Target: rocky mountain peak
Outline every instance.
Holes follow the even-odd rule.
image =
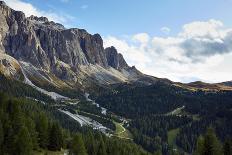
[[[6,5],[6,3],[4,1],[0,1],[0,5]]]
[[[16,11],[5,5],[5,3],[1,0],[0,7],[0,51],[12,57],[26,65],[22,66],[25,70],[33,69],[36,74],[42,74],[40,73],[36,73],[38,70],[44,74],[48,73],[63,81],[67,81],[70,83],[77,82],[80,78],[84,79],[86,78],[91,79],[95,78],[105,83],[109,83],[127,80],[133,73],[133,77],[137,77],[137,71],[131,70],[121,54],[119,54],[115,48],[111,47],[104,49],[102,37],[98,34],[89,34],[86,30],[77,28],[67,29],[62,25],[49,20],[45,17],[37,17],[35,16],[25,17],[24,12]]]
[[[105,49],[106,56],[108,63],[108,65],[116,69],[120,69],[118,70],[129,68],[128,64],[127,64],[122,55],[123,54],[118,53],[118,52],[114,46],[112,46]]]
[[[40,22],[46,23],[44,22],[49,22],[48,18],[44,17],[39,17],[32,15],[29,17],[28,18],[28,19],[33,20]]]
[[[60,30],[64,30],[65,28],[62,24],[56,23],[52,21],[49,21],[47,17],[39,17],[32,15],[26,19],[31,20],[29,21],[33,22],[34,26],[35,24],[37,28],[48,28]]]

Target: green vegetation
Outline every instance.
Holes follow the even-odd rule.
[[[132,140],[133,138],[133,137],[129,130],[124,127],[123,128],[123,123],[119,123],[114,121],[114,123],[116,127],[116,129],[114,135],[117,137],[124,139]]]
[[[0,122],[2,129],[2,133],[1,134],[3,138],[3,142],[1,146],[1,154],[14,154],[15,151],[20,155],[28,155],[32,154],[33,150],[38,150],[40,147],[46,149],[57,151],[61,150],[63,146],[63,129],[55,122],[51,120],[47,119],[45,111],[44,113],[41,107],[37,106],[35,102],[28,100],[22,99],[10,98],[4,94],[0,94]]]
[[[173,148],[177,149],[176,144],[176,139],[177,135],[179,132],[179,128],[175,129],[173,129],[169,131],[168,132],[168,143],[170,146],[173,145]]]
[[[139,147],[136,144],[120,140],[120,139],[109,138],[100,133],[87,128],[79,128],[79,126],[74,126],[77,122],[70,120],[59,112],[55,107],[43,105],[38,102],[29,99],[15,98],[11,98],[4,94],[0,94],[0,154],[5,154],[14,155],[16,151],[18,155],[30,155],[35,154],[35,155],[44,153],[58,155],[56,154],[61,154],[66,150],[72,152],[74,155],[79,154],[86,154],[95,155],[99,154],[126,155],[136,154],[140,155],[144,155],[148,154]],[[74,131],[77,129],[79,131]]]
[[[76,134],[71,142],[71,147],[70,152],[71,154],[80,155],[87,155],[87,151],[86,151],[84,143],[81,135],[79,134],[77,134],[77,136]]]
[[[125,132],[125,129],[122,125],[124,124],[120,123],[114,122],[116,126],[116,129],[115,134],[118,135],[122,133],[123,132]]]
[[[109,114],[105,115],[101,114],[101,109],[89,102],[79,100],[78,104],[74,105],[70,105],[61,103],[57,104],[47,96],[39,92],[33,88],[18,81],[8,79],[1,75],[0,89],[11,96],[0,94],[0,154],[5,153],[11,155],[15,150],[19,154],[50,154],[59,155],[69,151],[75,154],[84,154],[95,155],[99,154],[122,155],[136,155],[153,153],[166,155],[173,154],[194,153],[197,155],[201,155],[202,148],[207,147],[209,153],[211,148],[217,148],[212,152],[220,152],[220,154],[231,155],[232,101],[232,92],[228,91],[210,92],[197,91],[193,92],[166,84],[157,82],[156,84],[148,86],[133,86],[124,84],[113,86],[114,91],[103,94],[97,98],[97,103],[101,104],[109,110]],[[93,119],[116,132],[113,137],[109,137],[88,127],[81,127],[76,121],[65,114],[58,111],[58,108],[64,108],[72,112],[77,112],[82,115]],[[209,131],[205,134],[209,126],[213,127],[216,131]],[[125,123],[121,120],[129,117],[129,123]],[[44,101],[44,105],[34,99]],[[144,148],[139,147],[138,144]],[[204,135],[199,138],[200,135]]]
[[[28,85],[23,84],[22,82],[6,78],[6,77],[1,74],[0,75],[0,91],[8,94],[9,95],[17,97],[29,97],[35,99],[39,99],[37,100],[48,102],[50,103],[54,103],[54,100],[53,100],[48,96],[44,94],[43,94],[32,87]]]
[[[169,131],[176,129],[181,126],[185,125],[191,122],[191,118],[185,116],[181,117],[177,116],[157,115],[150,115],[152,116],[143,117],[131,121],[129,129],[134,137],[135,142],[141,145],[147,150],[151,152],[161,151],[164,153],[162,154],[167,154],[169,150],[168,149],[168,138],[170,138],[168,134],[168,130]],[[172,135],[174,139],[174,134],[172,134]],[[171,143],[170,147],[173,145]],[[176,132],[172,132],[170,133],[175,133]]]
[[[223,154],[223,150],[222,146],[220,142],[216,136],[216,135],[213,128],[208,128],[206,134],[205,133],[204,137],[200,136],[197,141],[196,150],[194,151],[194,155],[221,155]],[[228,146],[231,147],[232,147],[232,146]]]
[[[161,152],[164,154],[168,154],[177,148],[181,152],[192,153],[196,144],[198,136],[205,133],[207,128],[210,126],[214,127],[220,141],[224,142],[227,136],[232,137],[231,127],[232,129],[232,91],[209,91],[205,92],[200,90],[192,91],[163,82],[158,81],[157,83],[148,86],[135,83],[127,84],[118,84],[111,86],[115,91],[108,91],[98,96],[96,100],[102,106],[106,107],[109,111],[122,117],[131,119],[129,129],[133,136],[135,142],[150,152]]]
[[[64,155],[64,154],[66,151],[65,150],[57,151],[41,150],[37,151],[33,151],[33,155],[47,155],[45,154],[50,155]]]

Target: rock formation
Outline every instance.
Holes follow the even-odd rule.
[[[101,81],[102,84],[106,84],[127,81],[141,75],[137,70],[129,67],[121,54],[119,54],[115,48],[111,47],[104,49],[103,44],[103,40],[99,34],[90,35],[86,30],[74,28],[70,29],[66,29],[63,25],[50,21],[45,17],[38,17],[34,16],[26,17],[24,13],[19,11],[16,11],[7,6],[3,1],[0,1],[0,51],[16,59],[32,78],[36,72],[42,72],[52,79],[51,75],[63,81],[70,83],[82,82],[85,79],[93,78]],[[32,66],[31,70],[28,66]]]

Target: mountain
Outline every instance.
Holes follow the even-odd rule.
[[[75,149],[80,146],[90,154],[118,154],[127,155],[136,154],[140,155],[161,154],[165,155],[176,154],[193,154],[199,136],[204,134],[208,127],[213,127],[220,141],[224,143],[226,138],[232,136],[232,86],[231,81],[213,84],[198,81],[190,83],[180,83],[143,74],[133,66],[129,66],[123,57],[114,46],[103,48],[103,40],[99,34],[89,34],[86,30],[77,28],[67,29],[62,25],[49,20],[45,17],[38,17],[34,16],[26,17],[23,12],[13,10],[0,0],[0,91],[6,94],[0,94],[0,153],[14,154],[18,151],[30,152],[37,151],[59,151],[63,148],[67,151],[79,151]],[[31,148],[30,140],[35,145]],[[63,146],[59,141],[63,139]],[[25,151],[26,146],[29,151]]]
[[[207,83],[200,81],[194,81],[196,82],[186,83],[188,84],[179,83],[175,83],[175,85],[180,87],[195,91],[196,90],[211,91],[215,91],[226,90],[231,91],[232,89],[232,84],[231,86],[230,82],[216,83]]]
[[[0,3],[0,36],[1,72],[8,76],[12,76],[15,78],[19,78],[18,74],[22,74],[22,69],[31,81],[40,85],[45,85],[47,84],[62,88],[64,87],[87,86],[96,83],[102,85],[135,80],[141,76],[144,76],[134,67],[129,67],[122,55],[118,53],[114,47],[111,47],[104,49],[103,44],[103,40],[99,34],[89,34],[86,30],[77,28],[67,29],[62,25],[49,20],[45,17],[38,17],[34,16],[26,17],[24,13],[10,8],[2,1]]]
[[[190,89],[200,89],[231,90],[231,86],[222,84],[213,85],[209,84],[187,84],[175,83],[166,79],[161,79],[146,75],[137,70],[134,66],[130,67],[124,59],[122,54],[119,53],[115,47],[108,47],[104,49],[103,44],[103,40],[99,34],[89,34],[86,30],[74,28],[68,29],[62,25],[49,20],[45,17],[38,17],[34,16],[26,17],[23,12],[13,10],[4,3],[6,2],[0,1],[0,72],[9,77],[20,80],[29,79],[34,85],[48,89],[47,88],[48,85],[51,90],[64,89],[77,89],[83,91],[88,90],[89,92],[92,88],[107,87],[112,84],[128,82],[136,82],[136,84],[149,85],[161,81]]]

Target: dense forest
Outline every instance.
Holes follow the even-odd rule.
[[[63,116],[58,116],[54,115],[51,108],[53,108],[28,99],[17,98],[13,98],[8,96],[4,94],[0,94],[0,148],[1,154],[18,155],[29,155],[34,154],[43,150],[59,151],[62,149],[68,149],[70,154],[78,155],[82,155],[87,154],[91,155],[118,154],[126,155],[135,154],[148,154],[136,145],[130,142],[125,141],[114,138],[109,138],[99,132],[95,131],[86,127],[87,128],[74,127],[76,122],[69,120]],[[67,123],[62,123],[65,121]],[[72,129],[71,131],[68,129]]]
[[[0,86],[0,90],[7,94],[0,94],[0,154],[5,154],[14,155],[15,153],[25,155],[35,154],[39,152],[44,154],[48,151],[65,151],[70,154],[76,154],[101,155],[108,154],[112,155],[151,154],[159,155],[160,154],[166,155],[192,153],[195,155],[207,155],[198,150],[201,142],[201,146],[211,126],[214,130],[209,133],[216,138],[215,147],[217,147],[221,154],[227,155],[231,151],[232,119],[232,93],[229,91],[208,92],[202,91],[191,91],[160,82],[148,86],[140,85],[138,86],[127,84],[114,85],[112,91],[107,91],[96,98],[96,102],[102,106],[108,109],[108,114],[104,116],[101,112],[101,108],[94,105],[90,102],[81,99],[76,105],[69,104],[65,104],[65,108],[71,112],[83,115],[99,122],[113,131],[116,129],[115,125],[113,121],[121,122],[121,118],[126,118],[128,122],[124,127],[128,129],[133,136],[133,141],[129,140],[123,140],[118,138],[105,136],[104,134],[86,126],[82,127],[73,119],[58,110],[60,103],[55,101],[31,87],[18,81],[8,79],[0,75],[1,81]]]
[[[135,142],[141,145],[147,150],[151,152],[163,152],[163,154],[167,154],[169,150],[168,149],[168,134],[167,134],[169,130],[175,129],[181,126],[188,124],[191,120],[192,119],[185,116],[181,117],[177,116],[164,116],[160,115],[156,116],[157,115],[152,115],[150,116],[145,116],[141,118],[134,120],[130,122],[130,126],[129,128],[132,133],[134,137]]]
[[[96,100],[96,102],[100,104],[104,107],[114,112],[127,118],[129,118],[133,119],[137,117],[146,116],[150,114],[161,114],[166,113],[170,111],[183,105],[183,99],[182,95],[183,91],[182,90],[175,87],[170,87],[167,85],[165,85],[157,83],[156,85],[146,86],[147,87],[141,86],[135,87],[130,85],[126,85],[122,84],[118,86],[116,86],[115,91],[108,91],[105,93],[99,96]]]
[[[52,103],[54,102],[50,97],[44,94],[43,94],[37,90],[32,87],[28,85],[26,85],[20,81],[15,80],[7,78],[4,75],[0,74],[0,91],[1,91],[8,94],[9,95],[17,97],[29,97],[35,99],[36,99],[47,102]]]
[[[123,84],[114,86],[114,91],[109,91],[97,97],[97,103],[98,103],[123,117],[131,119],[129,129],[135,137],[135,142],[143,146],[147,150],[151,152],[161,152],[164,154],[169,154],[170,149],[172,150],[173,145],[184,152],[193,153],[197,140],[198,136],[205,133],[209,126],[213,127],[220,141],[224,142],[227,137],[232,137],[232,128],[231,124],[232,112],[231,113],[232,105],[232,91],[202,91],[200,90],[192,91],[161,82],[157,82],[156,84],[145,86],[135,86],[132,84]],[[168,144],[168,135],[172,130],[176,130],[174,138],[173,144]]]
[[[185,125],[187,126],[180,127],[180,130],[176,138],[176,143],[179,147],[183,148],[186,152],[193,152],[194,148],[195,144],[196,146],[197,137],[206,131],[209,126],[211,126],[215,128],[215,131],[218,137],[221,142],[224,142],[226,139],[227,138],[232,136],[232,125],[231,114],[230,116],[218,117],[213,116],[209,117],[203,117],[201,120],[197,121],[193,121],[192,123]]]
[[[179,107],[185,106],[185,111],[194,114],[209,115],[232,108],[232,91],[220,91],[216,92],[212,91],[205,92],[200,90],[196,91],[192,91],[161,82],[156,82],[158,83],[152,85],[146,86],[133,86],[133,84],[122,84],[115,86],[114,91],[108,91],[97,97],[96,102],[100,104],[104,107],[114,112],[127,118],[133,118],[150,115],[151,114],[164,114],[170,112]]]
[[[213,128],[209,127],[206,132],[202,137],[202,135],[198,137],[197,142],[195,146],[195,149],[193,153],[195,155],[230,155],[232,154],[232,140],[231,138],[227,138],[224,143],[224,144],[221,143],[217,137]]]

